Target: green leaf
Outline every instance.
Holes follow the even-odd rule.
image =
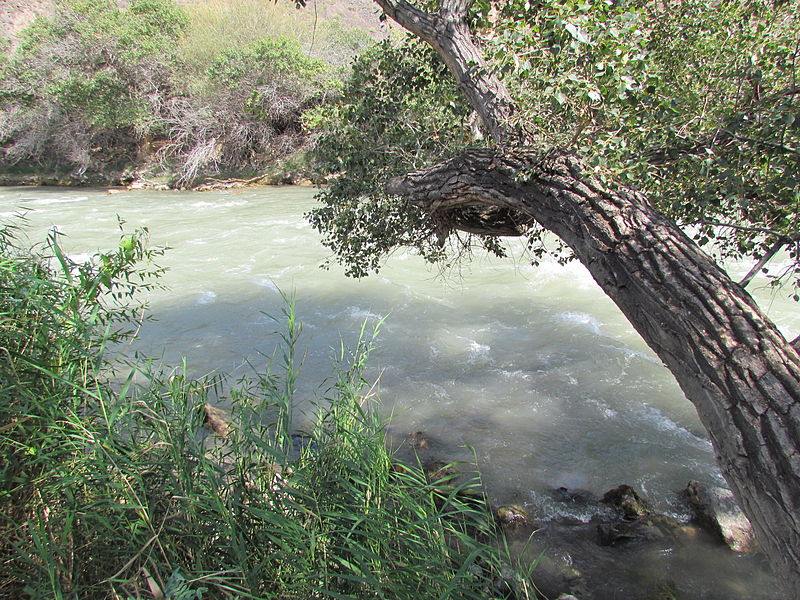
[[[578,26],[571,23],[565,23],[565,29],[569,32],[571,36],[579,42],[586,44],[590,43],[590,39],[587,33],[582,29]]]

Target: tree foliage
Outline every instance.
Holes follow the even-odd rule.
[[[700,0],[596,2],[566,0],[555,1],[475,3],[471,17],[472,26],[492,67],[511,90],[520,108],[514,118],[528,138],[543,146],[573,147],[599,175],[617,178],[649,194],[666,213],[688,227],[699,243],[726,257],[760,257],[775,245],[787,245],[791,261],[787,270],[797,275],[800,128],[798,75],[797,2],[748,1],[713,3]],[[376,191],[339,188],[321,195],[326,205],[313,221],[325,234],[328,245],[347,262],[366,259],[351,246],[382,252],[392,246],[371,215]],[[347,149],[354,156],[377,156],[401,170],[420,166],[401,151],[394,154],[372,136],[363,140],[339,121],[364,105],[363,95],[371,95],[363,63],[359,65],[341,107],[329,115],[321,142],[323,156],[333,148]],[[426,122],[408,110],[402,81],[386,79],[394,105],[362,113],[369,126],[394,117],[404,122],[395,126],[409,138],[400,144],[403,148],[429,142]],[[346,213],[359,214],[368,226],[354,237],[345,232]],[[531,247],[542,252],[540,232],[533,229]],[[423,96],[444,83],[437,81],[416,92]],[[393,242],[402,243],[412,236],[395,235]],[[387,55],[398,50],[386,46],[378,51]],[[318,218],[339,211],[337,220]],[[461,124],[455,117],[448,126],[456,130]]]
[[[337,104],[322,106],[304,115],[306,127],[320,132],[315,148],[318,169],[334,176],[332,182],[319,193],[323,205],[309,213],[311,223],[323,234],[324,243],[335,250],[351,276],[361,277],[378,270],[385,255],[398,246],[414,246],[429,262],[445,258],[439,225],[409,203],[387,196],[382,185],[388,178],[442,159],[454,150],[471,144],[470,109],[449,79],[446,69],[430,48],[409,37],[398,44],[386,41],[363,54],[355,61],[350,79],[345,84]]]

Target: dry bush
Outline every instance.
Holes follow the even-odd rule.
[[[199,177],[246,169],[257,170],[298,149],[305,140],[299,117],[306,108],[319,100],[326,81],[326,66],[305,56],[297,44],[284,38],[261,40],[242,49],[224,52],[208,69],[205,81],[190,96],[172,99],[166,108],[165,115],[169,142],[160,149],[161,159],[171,165],[176,174],[176,186],[190,185]]]

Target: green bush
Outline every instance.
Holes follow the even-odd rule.
[[[293,432],[292,407],[299,370],[297,359],[300,328],[289,302],[277,362],[263,374],[231,386],[228,422],[215,418],[217,437],[203,434],[211,391],[221,389],[223,381],[190,381],[183,370],[168,372],[140,360],[122,381],[111,382],[102,362],[105,344],[126,334],[123,326],[132,309],[131,295],[139,285],[152,285],[154,271],[137,269],[135,261],[155,259],[140,235],[124,236],[118,248],[83,265],[72,264],[52,239],[49,254],[31,254],[17,245],[9,228],[0,234],[0,457],[0,594],[10,597],[51,598],[384,598],[388,599],[509,597],[522,580],[505,573],[494,524],[474,478],[460,484],[451,479],[428,480],[419,467],[397,465],[387,451],[380,423],[364,394],[363,372],[371,344],[364,331],[353,352],[342,351],[310,432],[301,436]]]
[[[238,49],[227,50],[217,57],[194,87],[189,99],[169,105],[167,119],[171,140],[162,148],[162,155],[173,159],[178,185],[191,184],[199,175],[239,170],[257,170],[296,151],[303,143],[306,137],[299,120],[303,110],[319,101],[327,80],[329,68],[323,62],[307,58],[295,41],[284,38],[265,38]]]
[[[6,153],[2,160],[9,164],[28,161],[45,167],[70,169],[78,174],[110,164],[131,161],[140,140],[160,130],[160,106],[171,93],[170,76],[179,36],[186,25],[185,17],[171,0],[133,0],[125,11],[111,0],[73,0],[59,5],[51,18],[40,17],[24,31],[19,46],[0,77],[0,119],[7,126],[0,128],[0,144]]]

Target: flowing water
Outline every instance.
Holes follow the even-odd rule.
[[[177,366],[185,356],[192,375],[222,372],[245,377],[253,367],[263,367],[274,349],[279,325],[269,315],[280,316],[283,305],[281,291],[295,293],[299,318],[304,322],[302,345],[306,355],[300,398],[312,398],[328,373],[331,358],[342,343],[354,345],[363,322],[372,327],[385,317],[370,364],[394,440],[401,444],[411,432],[423,432],[431,451],[445,460],[470,459],[472,447],[493,500],[523,504],[536,519],[564,510],[547,491],[559,487],[587,489],[597,495],[624,482],[641,491],[659,511],[682,515],[675,493],[691,479],[723,485],[710,444],[692,406],[683,396],[672,377],[579,264],[529,266],[521,251],[508,260],[477,256],[458,273],[442,277],[412,253],[398,252],[387,260],[381,274],[359,281],[345,278],[341,268],[319,269],[328,254],[301,215],[313,206],[313,189],[286,187],[207,192],[125,192],[110,194],[103,190],[40,188],[0,188],[0,216],[6,224],[19,209],[28,209],[29,237],[40,241],[53,226],[64,234],[63,247],[76,260],[98,250],[114,248],[118,240],[117,217],[126,220],[128,229],[147,225],[153,244],[172,247],[160,263],[170,269],[163,281],[169,288],[150,297],[151,313],[158,321],[143,324],[135,349]],[[693,590],[719,587],[721,577],[733,587],[723,597],[771,598],[772,581],[756,564],[729,557],[676,559],[671,549],[654,558],[656,569],[680,569],[699,579]],[[800,333],[800,319],[793,303],[758,279],[752,286],[763,307],[788,337]],[[733,271],[744,273],[749,265],[734,265]],[[591,516],[572,508],[579,519]]]

